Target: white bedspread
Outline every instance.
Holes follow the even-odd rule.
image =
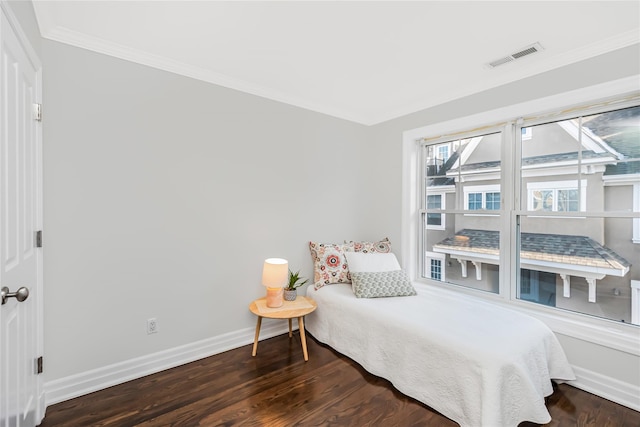
[[[442,296],[433,291],[417,288],[418,296],[372,299],[356,298],[348,284],[327,285],[317,290],[308,287],[307,295],[317,301],[318,309],[306,317],[306,329],[317,339],[356,361],[373,374],[388,379],[399,390],[431,407],[463,426],[503,427],[516,426],[524,420],[543,424],[552,420],[545,406],[544,398],[553,392],[550,379],[569,380],[576,379],[559,343],[548,327],[536,319],[518,312],[461,296],[457,297]]]

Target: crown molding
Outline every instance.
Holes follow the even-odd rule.
[[[195,79],[264,98],[361,124],[368,124],[367,118],[349,111],[338,109],[289,95],[273,89],[199,67],[184,63],[165,57],[129,47],[62,27],[58,26],[43,34],[44,38],[132,62]]]
[[[342,109],[290,95],[280,91],[226,75],[98,38],[63,27],[53,25],[45,8],[35,7],[41,33],[44,38],[166,71],[279,102],[368,126],[374,125],[417,112],[448,102],[507,84],[574,63],[629,46],[640,43],[640,31],[629,31],[565,53],[548,57],[540,62],[526,60],[518,64],[506,64],[515,68],[512,72],[482,79],[478,83],[453,90],[446,89],[439,93],[430,95],[428,100],[416,102],[406,105],[373,113],[358,112]],[[549,50],[541,53],[548,54]]]

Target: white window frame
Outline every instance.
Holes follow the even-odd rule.
[[[552,212],[558,212],[557,207],[558,199],[557,194],[558,190],[579,190],[579,211],[565,211],[568,212],[586,212],[586,206],[587,184],[587,179],[581,179],[579,184],[578,180],[555,181],[535,182],[531,182],[527,183],[527,210],[534,211],[534,191],[545,190],[549,190],[554,191],[554,204]]]
[[[630,99],[639,95],[637,83],[639,75],[626,78],[484,112],[403,132],[402,161],[402,245],[400,250],[404,267],[417,287],[428,284],[431,290],[448,295],[465,294],[520,310],[545,322],[554,332],[570,337],[640,356],[640,349],[637,344],[640,340],[640,328],[633,325],[523,302],[510,297],[516,286],[504,286],[515,276],[515,255],[516,247],[502,248],[501,258],[506,268],[501,268],[500,277],[501,288],[498,294],[476,291],[471,288],[444,286],[438,282],[420,279],[418,254],[422,244],[419,237],[424,227],[419,221],[420,193],[419,189],[421,173],[420,162],[420,142],[423,138],[435,135],[451,135],[463,129],[473,129],[482,127],[489,123],[519,122],[521,117],[536,114],[543,115],[565,110],[569,108],[624,98]],[[514,218],[503,215],[500,220],[502,227],[515,235]],[[502,194],[515,194],[515,182],[501,179]],[[503,143],[501,158],[513,157],[514,146]],[[509,209],[520,204],[518,199],[510,201]],[[510,241],[515,245],[515,238]]]

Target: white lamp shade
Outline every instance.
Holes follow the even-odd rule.
[[[288,276],[288,261],[280,258],[270,258],[265,260],[263,268],[262,284],[267,287],[282,287],[286,284]]]

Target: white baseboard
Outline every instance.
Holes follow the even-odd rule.
[[[190,344],[118,363],[45,383],[44,385],[46,406],[51,405],[128,381],[158,372],[252,343],[254,338],[255,328],[247,328]],[[577,380],[566,382],[572,386],[638,411],[640,411],[640,387],[608,377],[593,371],[573,366]],[[262,326],[260,336],[262,340],[288,332],[287,325],[274,324]]]
[[[635,385],[611,378],[593,371],[578,367],[573,366],[574,372],[576,376],[577,380],[566,382],[570,385],[598,396],[635,410],[640,412],[640,386]]]
[[[253,343],[256,328],[247,328],[193,343],[121,362],[44,383],[45,401],[47,406],[100,390],[135,379],[230,350]],[[267,325],[263,323],[260,334],[261,340],[279,335],[288,332],[288,326],[280,324]]]

